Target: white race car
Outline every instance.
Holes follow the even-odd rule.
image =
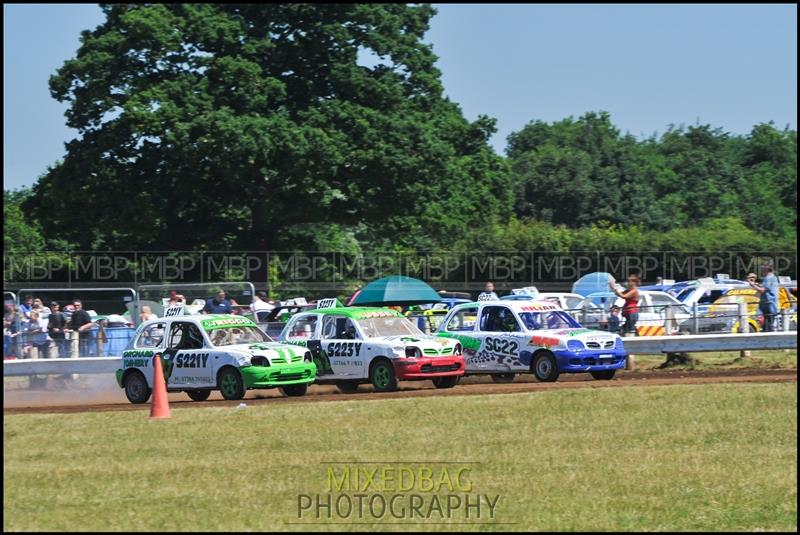
[[[226,400],[242,399],[247,389],[280,388],[287,396],[300,396],[305,394],[309,384],[315,380],[316,368],[310,352],[298,347],[274,342],[249,318],[233,315],[168,315],[163,318],[146,321],[140,325],[122,356],[122,368],[116,371],[116,380],[132,404],[146,403],[153,389],[154,356],[160,353],[168,391],[185,391],[192,400],[202,401],[208,398],[212,390],[219,390]]]
[[[391,309],[363,307],[338,307],[300,312],[290,319],[279,338],[283,342],[310,348],[317,365],[317,383],[334,383],[342,392],[354,392],[360,383],[370,382],[377,392],[396,390],[398,380],[431,380],[438,389],[454,387],[464,372],[464,362],[461,343],[424,334],[402,314]]]
[[[516,373],[533,373],[541,381],[556,381],[560,373],[588,372],[596,379],[612,379],[617,369],[624,368],[627,356],[622,339],[616,334],[582,328],[576,320],[551,301],[526,300],[498,300],[462,304],[452,309],[437,331],[438,336],[459,340],[463,344],[467,374],[491,374],[494,380],[500,382],[511,381]]]

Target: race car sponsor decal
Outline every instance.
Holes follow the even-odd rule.
[[[123,368],[136,367],[148,367],[151,359],[155,352],[151,350],[134,350],[132,351],[125,351],[123,354]]]
[[[360,312],[355,314],[356,318],[359,319],[379,318],[386,317],[395,317],[402,316],[398,313],[393,311],[368,311],[366,312]]]
[[[529,340],[529,345],[533,345],[545,347],[552,347],[558,345],[560,341],[558,338],[551,337],[540,335],[535,335]]]
[[[440,333],[438,336],[445,338],[452,338],[457,340],[462,343],[462,347],[466,350],[478,350],[481,345],[481,341],[477,339],[464,335],[455,334],[451,333]]]
[[[535,311],[548,311],[559,310],[560,308],[557,304],[541,303],[533,303],[533,304],[521,306],[519,310],[524,312]]]
[[[363,342],[332,342],[327,345],[326,350],[328,357],[346,357],[359,356]]]
[[[245,318],[226,318],[222,319],[215,319],[201,320],[201,325],[205,330],[209,330],[224,327],[230,327],[235,326],[239,327],[250,326],[255,326],[255,323]]]
[[[588,329],[582,328],[583,329],[578,329],[564,330],[556,331],[555,334],[563,336],[575,336],[592,331],[592,329]]]

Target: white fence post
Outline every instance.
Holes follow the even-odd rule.
[[[698,305],[696,301],[692,306],[692,334],[699,334],[699,326],[698,309]]]
[[[741,333],[748,334],[750,331],[749,327],[748,312],[748,307],[746,303],[738,303],[739,325],[740,325],[739,332]],[[744,350],[740,352],[740,358],[747,358],[751,356],[750,350]]]
[[[70,331],[70,351],[69,358],[76,358],[80,357],[79,353],[80,349],[79,342],[79,333],[76,331]]]

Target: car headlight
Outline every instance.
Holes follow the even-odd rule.
[[[304,355],[304,362],[309,363],[313,361],[312,354],[309,352],[305,352]]]
[[[584,349],[585,347],[584,345],[581,341],[577,340],[569,340],[567,343],[567,349],[571,351],[579,351]]]
[[[615,348],[618,349],[624,349],[623,341],[622,338],[618,337],[617,337],[615,341]]]
[[[416,347],[406,347],[405,350],[405,354],[406,358],[419,358],[423,355],[420,349]]]

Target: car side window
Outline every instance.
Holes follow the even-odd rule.
[[[286,337],[289,339],[310,339],[313,335],[315,331],[317,323],[317,315],[312,314],[302,317],[294,318],[290,326]]]
[[[204,344],[202,334],[197,326],[192,323],[186,322],[174,322],[171,327],[168,343],[168,349],[201,349]]]
[[[481,314],[480,323],[480,330],[487,332],[516,332],[521,331],[519,324],[510,309],[500,306],[490,306],[484,308]]]
[[[337,328],[336,330],[337,322],[337,317],[330,315],[326,315],[323,320],[322,329],[322,339],[335,339],[337,336]]]
[[[137,348],[159,348],[163,342],[165,325],[165,322],[158,322],[144,328],[137,339],[135,346]]]
[[[466,307],[454,313],[445,327],[445,330],[449,332],[462,332],[473,331],[475,326],[478,312],[478,306],[473,307]]]

